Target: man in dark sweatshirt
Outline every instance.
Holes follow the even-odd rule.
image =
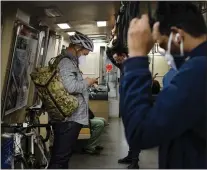
[[[118,68],[119,68],[120,72],[119,88],[119,92],[122,86],[121,81],[124,74],[122,69],[124,60],[127,58],[126,53],[127,49],[124,49],[122,53],[120,54],[118,54],[111,50],[112,49],[108,47],[106,52],[107,56],[112,63]],[[129,148],[128,155],[125,157],[118,160],[118,163],[123,164],[129,164],[128,169],[139,169],[138,160],[139,162],[139,155],[140,151],[133,152],[133,150],[130,146]],[[119,114],[122,115],[122,111],[120,105],[121,107],[122,100],[120,97],[119,106]]]
[[[175,69],[171,68],[170,69],[164,76],[163,79],[163,88],[167,87],[170,83],[173,78],[177,73],[177,71]]]
[[[158,22],[156,22],[151,30],[148,15],[143,15],[140,20],[137,18],[132,20],[128,31],[128,42],[129,58],[124,63],[124,76],[122,82],[121,96],[125,97],[122,104],[123,115],[122,116],[125,128],[127,141],[132,148],[142,149],[146,149],[159,146],[159,168],[190,169],[207,168],[206,139],[206,108],[207,68],[207,28],[203,16],[196,6],[189,2],[159,2],[156,13]],[[151,104],[148,90],[151,85],[152,79],[149,69],[147,55],[155,42],[159,43],[161,48],[167,50],[165,57],[170,65],[174,68],[178,70],[178,72],[167,87],[162,90],[158,96],[153,107]],[[173,62],[173,57],[179,53],[184,54],[179,58],[184,58],[185,62],[180,66]]]

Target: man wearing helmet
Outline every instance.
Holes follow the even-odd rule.
[[[88,105],[88,90],[87,92],[88,87],[92,85],[97,82],[97,79],[89,78],[83,79],[82,74],[78,66],[80,56],[84,56],[88,55],[91,50],[92,52],[94,47],[92,41],[85,35],[77,31],[74,35],[69,37],[71,42],[69,46],[65,51],[64,54],[66,57],[61,60],[58,66],[60,70],[60,75],[64,86],[66,90],[78,98],[79,102],[79,106],[77,110],[73,113],[71,117],[68,117],[62,122],[55,123],[53,127],[54,133],[54,141],[53,145],[51,158],[50,160],[49,169],[68,169],[69,160],[72,155],[72,150],[76,142],[80,131],[82,126],[89,124]]]

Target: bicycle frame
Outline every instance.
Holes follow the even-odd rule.
[[[44,151],[40,143],[41,138],[40,140],[37,130],[32,128],[31,130],[33,134],[31,137],[31,150],[30,151],[33,156],[35,154],[34,147],[35,142],[36,143],[39,149],[40,150],[43,157],[45,161],[46,165],[45,169],[47,169],[48,165],[48,162],[46,157],[44,153]]]
[[[13,138],[13,142],[14,140],[13,145],[14,153],[11,160],[11,168],[14,169],[14,158],[20,155],[22,156],[20,157],[24,157],[24,154],[21,147],[21,140],[23,136],[24,135],[22,135],[18,133],[4,133],[3,132],[2,137],[7,138]],[[23,165],[21,163],[21,168],[24,169]]]
[[[13,138],[14,143],[13,144],[14,153],[12,157],[11,164],[12,169],[16,168],[13,166],[15,165],[14,162],[14,158],[18,156],[22,156],[20,157],[24,158],[24,154],[22,148],[21,142],[23,135],[19,133],[4,133],[3,132],[2,137],[7,138]],[[42,153],[44,160],[45,158],[46,165],[45,169],[47,169],[48,165],[48,162],[43,150],[38,139],[38,136],[36,131],[34,130],[36,129],[32,129],[31,132],[27,133],[25,133],[25,136],[30,137],[31,137],[31,141],[30,145],[32,146],[30,148],[30,152],[33,156],[35,154],[34,145],[36,143],[41,152],[41,155]],[[21,164],[21,168],[24,169],[23,164]]]

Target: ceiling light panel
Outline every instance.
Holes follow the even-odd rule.
[[[59,28],[60,27],[62,29],[69,29],[71,27],[66,23],[60,23],[62,24],[57,24]]]
[[[75,35],[75,32],[67,32],[67,34],[71,36]]]
[[[106,21],[97,21],[97,26],[100,27],[105,27],[106,25]]]

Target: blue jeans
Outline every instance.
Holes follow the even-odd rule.
[[[75,145],[79,135],[82,125],[75,122],[61,122],[53,125],[54,136],[54,140],[52,149],[52,153],[48,169],[68,169],[69,167],[69,160],[72,155],[73,149]]]

